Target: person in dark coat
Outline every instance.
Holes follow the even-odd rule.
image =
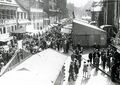
[[[96,71],[98,71],[99,65],[99,58],[97,54],[96,53],[95,59],[95,63]]]
[[[79,65],[79,69],[81,67],[82,55],[83,54],[79,54],[78,57]]]
[[[92,63],[93,57],[93,53],[91,53],[93,52],[89,53],[89,58],[91,65]]]
[[[68,80],[69,82],[71,78],[74,82],[75,81],[74,74],[74,62],[71,62],[70,64],[69,71],[69,75]]]
[[[110,54],[111,56],[110,52],[108,57],[107,55],[107,65],[109,69],[110,72],[110,65],[111,61],[110,60]]]
[[[97,48],[93,54],[93,64],[95,64],[95,59],[97,55],[100,59],[100,54]]]
[[[69,49],[69,41],[67,39],[66,46],[66,53],[68,53]]]
[[[44,40],[43,39],[42,43],[44,47],[43,49],[46,49],[47,45],[46,41]]]
[[[65,40],[63,44],[64,53],[68,53],[66,52],[67,44],[67,40]]]
[[[119,60],[120,62],[120,55],[117,51],[116,49],[114,53],[115,62],[116,64]]]
[[[50,48],[53,48],[53,41],[50,41]]]
[[[71,56],[71,60],[74,61],[74,59],[75,59],[77,55],[76,54],[74,50]]]
[[[106,52],[102,52],[101,54],[101,58],[103,67],[103,71],[105,69],[107,57],[106,59],[106,55],[107,56]]]
[[[56,42],[57,48],[58,52],[60,48],[60,40],[57,40]]]
[[[115,78],[119,79],[119,73],[118,69],[120,64],[120,62],[116,62],[118,63],[114,63],[111,68],[111,79],[114,83],[115,82]]]
[[[75,72],[76,76],[76,78],[79,72],[79,64],[78,60],[75,60],[74,67]]]
[[[93,54],[93,65],[95,65],[95,61],[96,53],[95,51]]]

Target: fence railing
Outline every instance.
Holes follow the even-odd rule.
[[[13,56],[10,60],[6,65],[2,67],[0,74],[0,76],[1,76],[8,71],[12,70],[13,68],[19,64],[24,60],[29,57],[31,56],[27,53],[26,53],[22,50],[16,50]]]
[[[11,69],[11,67],[18,63],[17,54],[19,50],[16,50],[13,56],[10,60],[6,65],[2,67],[0,74],[0,76],[3,75],[3,74]]]

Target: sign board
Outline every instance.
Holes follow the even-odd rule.
[[[18,43],[18,49],[22,49],[23,45],[22,47],[22,40],[20,40],[16,43]]]

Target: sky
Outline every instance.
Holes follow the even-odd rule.
[[[68,3],[74,3],[74,6],[78,7],[82,7],[83,6],[89,1],[101,1],[99,0],[67,0]]]

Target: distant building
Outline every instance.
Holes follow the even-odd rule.
[[[56,17],[58,17],[57,14],[59,11],[59,9],[57,7],[57,0],[44,0],[44,10],[47,14],[48,18],[50,22],[49,24],[52,23],[56,22],[58,18]]]
[[[17,14],[16,16],[17,12],[17,10],[18,6],[16,2],[14,1],[16,0],[0,0],[0,46],[5,45],[7,45],[8,41],[9,43],[11,39],[12,39],[14,38],[10,36],[10,32],[12,32],[16,30],[17,28],[17,22],[16,24],[17,20],[17,16],[16,18]]]
[[[16,0],[17,3],[27,11],[27,16],[30,21],[31,21],[31,28],[32,26],[34,30],[39,30],[43,28],[43,12],[44,14],[43,9],[43,2],[40,0]]]
[[[12,31],[16,30],[17,26],[16,21],[16,17],[17,19],[16,14],[18,5],[17,4],[14,0],[0,0],[0,35],[4,34],[8,34]]]
[[[25,9],[20,6],[17,8],[17,29],[26,29],[27,26],[31,24],[30,20],[28,18],[28,13]]]
[[[47,14],[48,18],[50,21],[50,23],[54,23],[60,21],[60,19],[66,18],[68,15],[67,16],[68,12],[66,7],[67,3],[67,0],[44,0],[44,10]]]
[[[103,25],[103,13],[102,9],[103,7],[103,3],[101,2],[93,2],[91,9],[91,20],[97,22],[97,26]]]
[[[59,10],[58,17],[60,19],[67,18],[68,16],[68,10],[66,6],[67,6],[67,0],[57,0],[57,6]]]
[[[119,8],[120,3],[117,2],[120,0],[104,0],[103,4],[104,18],[104,24],[112,25],[115,26],[118,30],[119,28],[119,11],[120,13]]]

